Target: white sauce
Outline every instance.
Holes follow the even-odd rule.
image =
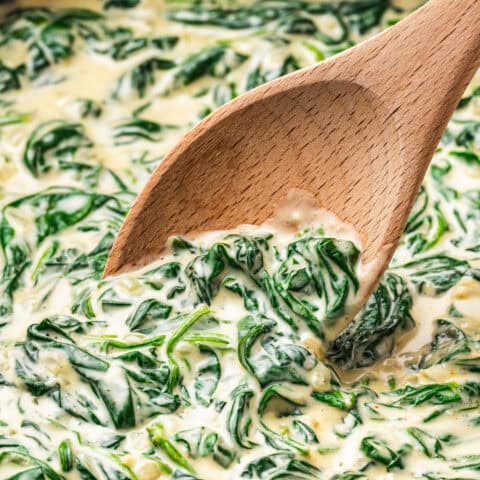
[[[362,248],[356,233],[302,196],[300,203],[287,202],[276,219],[261,226],[240,226],[234,233],[249,238],[274,235],[270,239],[252,241],[264,265],[224,237],[233,232],[210,232],[194,239],[195,249],[173,253],[141,271],[102,282],[99,277],[111,242],[129,205],[161,158],[206,111],[216,107],[215,98],[232,86],[240,95],[255,75],[272,79],[288,57],[303,66],[348,47],[348,41],[329,46],[325,34],[338,39],[343,27],[331,12],[307,12],[307,7],[287,13],[312,21],[318,33],[284,33],[284,17],[264,23],[259,13],[254,28],[230,29],[212,25],[190,25],[164,17],[167,11],[190,8],[191,4],[143,0],[134,9],[107,9],[104,20],[85,21],[81,32],[96,31],[97,40],[83,40],[75,24],[73,53],[33,75],[20,74],[21,87],[1,90],[3,79],[0,67],[0,192],[3,247],[0,310],[0,479],[134,479],[184,478],[186,460],[199,479],[272,478],[478,480],[480,373],[460,362],[479,358],[480,282],[478,190],[480,145],[478,79],[469,87],[470,102],[457,113],[427,175],[413,215],[382,285],[394,276],[405,303],[398,323],[372,341],[380,326],[370,325],[371,338],[354,325],[350,344],[340,341],[330,348],[308,322],[299,307],[309,308],[330,341],[347,325],[369,270],[356,260],[352,264],[359,287],[326,254],[330,274],[315,250],[325,236],[343,240],[341,254]],[[38,126],[53,119],[79,126],[83,136],[76,151],[59,153],[45,147],[42,158],[50,169],[34,173],[24,160],[27,143]],[[189,56],[221,45],[228,51],[219,66],[232,68],[224,75],[207,70],[188,85],[175,85],[177,71]],[[209,309],[216,321],[204,316],[172,343],[178,330],[203,303],[187,266],[209,249],[224,260],[223,272],[215,272],[215,262],[199,261],[191,268],[200,279],[212,276]],[[232,453],[231,463],[222,465],[210,451],[203,457],[189,451],[176,435],[185,430],[206,428],[218,435],[218,444]],[[374,9],[364,16],[342,10],[352,41],[365,39],[404,15],[390,7],[376,23]],[[111,32],[118,28],[130,29],[130,38],[118,30],[116,39],[178,37],[177,45],[160,49],[152,43],[117,61],[108,52],[114,42]],[[0,18],[15,6],[48,6],[54,10],[73,7],[102,12],[100,0],[23,0],[1,3]],[[233,392],[242,383],[253,392],[240,417],[240,429],[250,414],[253,420],[242,440],[252,448],[240,447],[232,431]],[[5,41],[0,30],[0,63],[12,68],[25,62],[39,31],[33,39]],[[265,470],[253,476],[251,463],[284,451],[309,464],[300,476],[284,460],[282,473]],[[251,344],[249,367],[239,359],[240,324],[249,314],[259,327],[277,323]],[[176,62],[176,67],[154,70],[142,97],[130,82],[132,69],[153,57]],[[321,295],[300,274],[290,289],[281,290],[283,266],[287,275],[312,268],[326,283]],[[150,139],[122,135],[121,125],[137,118],[160,124],[159,131],[143,131]],[[400,401],[412,388],[431,385],[443,388],[441,395],[415,402]],[[293,415],[277,397],[257,413],[263,393],[274,383],[281,384],[277,392],[295,404]],[[402,458],[389,466],[364,446],[370,437],[387,443],[377,447]],[[340,285],[348,287],[343,305],[326,328],[325,309],[339,294]],[[316,246],[303,255],[288,253],[294,242],[307,239]],[[202,403],[195,395],[204,393],[215,374],[215,357],[220,365],[219,382]],[[58,449],[64,439],[70,442],[73,461],[63,465]],[[167,439],[181,456],[179,461],[158,438],[157,422],[161,422]],[[277,378],[289,368],[304,376],[304,385]],[[81,99],[91,99],[102,114],[83,116]],[[282,363],[272,381],[260,382],[269,372],[266,357]],[[314,432],[318,443],[296,432],[293,422],[302,422]],[[436,269],[429,264],[407,264],[438,255],[443,263]],[[176,364],[179,375],[172,388],[166,388],[173,377],[159,378]],[[247,289],[241,294],[225,287],[228,277]],[[17,268],[21,268],[10,299],[5,291]],[[226,258],[252,263],[246,270],[228,264]],[[391,2],[396,7],[415,8],[419,0]],[[5,125],[1,122],[10,115],[25,115],[21,122]],[[170,262],[180,264],[168,273],[151,271]],[[375,318],[384,326],[395,316],[384,311]],[[68,34],[61,29],[50,38],[68,44]],[[371,301],[354,324],[366,324]],[[361,35],[356,27],[362,20],[374,23]],[[112,414],[130,402],[134,406],[124,416]],[[306,355],[302,365],[291,360],[294,351]],[[66,192],[70,188],[78,191],[46,200],[45,194]],[[277,282],[269,292],[265,282],[268,275]],[[80,217],[69,226],[60,226],[74,214]],[[333,350],[339,363],[333,364],[327,350]],[[273,12],[285,3],[268,2]],[[44,192],[33,201],[23,198],[38,192]],[[278,436],[267,442],[268,428]],[[252,3],[227,4],[233,9]],[[28,470],[30,477],[14,477]],[[295,333],[287,317],[299,328]]]

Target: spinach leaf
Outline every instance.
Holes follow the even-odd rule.
[[[249,411],[250,409],[250,402],[256,393],[245,384],[241,384],[231,392],[231,402],[227,420],[227,429],[233,442],[241,448],[250,449],[254,447],[257,444],[248,438],[252,419]]]
[[[120,362],[117,366],[121,367],[127,375],[130,387],[135,394],[136,408],[136,421],[139,422],[157,415],[176,412],[180,404],[179,396],[168,391],[169,389],[169,379],[171,375],[171,367],[167,362],[158,358],[158,353],[157,349],[130,350],[124,353],[114,356],[115,361]]]
[[[390,392],[389,395],[400,397],[390,405],[399,406],[412,406],[416,407],[425,403],[436,405],[441,405],[454,403],[466,398],[472,397],[477,398],[480,394],[480,384],[473,382],[468,382],[464,384],[459,384],[455,382],[440,384],[429,384],[418,386],[407,385],[406,387]]]
[[[139,140],[146,140],[152,142],[156,142],[160,141],[165,130],[175,129],[176,127],[172,125],[163,124],[150,120],[139,118],[136,117],[128,121],[123,122],[113,128],[113,135],[116,145],[124,145],[133,143]]]
[[[469,264],[466,260],[462,260],[442,254],[437,254],[408,262],[401,265],[395,266],[395,269],[403,269],[407,271],[412,281],[421,293],[427,293],[433,289],[434,294],[440,294],[450,289],[457,284],[460,279],[469,272]]]
[[[465,333],[449,321],[442,319],[436,320],[435,330],[432,342],[425,350],[417,364],[417,368],[428,368],[437,364],[447,362],[461,354],[470,352],[469,341]]]
[[[35,480],[39,479],[58,480],[65,480],[65,477],[54,471],[49,465],[49,464],[30,454],[25,447],[19,446],[15,449],[6,448],[1,450],[0,456],[1,460],[6,459],[13,463],[21,463],[34,466],[34,468],[30,468],[11,477],[9,480]],[[39,478],[39,471],[41,476]]]
[[[235,277],[231,276],[227,276],[223,281],[222,285],[227,289],[237,294],[243,298],[243,303],[246,310],[250,312],[254,313],[259,311],[259,302],[254,290],[249,288],[238,281]]]
[[[80,150],[92,147],[92,142],[86,137],[83,126],[78,123],[71,123],[60,120],[52,120],[40,124],[32,133],[27,141],[23,157],[23,161],[32,174],[37,177],[49,171],[52,167],[52,163],[56,160],[58,168],[65,169],[75,167],[84,167],[89,168],[89,165],[74,163],[73,158],[76,152]]]
[[[265,456],[255,460],[248,464],[246,468],[241,474],[241,478],[260,480],[272,480],[280,478],[287,478],[293,480],[304,480],[320,478],[320,470],[312,465],[305,461],[295,459],[294,454],[283,452]]]
[[[175,441],[184,445],[187,449],[189,456],[194,459],[207,457],[211,457],[217,463],[224,468],[228,468],[232,463],[236,457],[236,453],[224,445],[224,443],[218,434],[206,427],[201,427],[193,429],[177,432],[175,435]]]
[[[121,9],[129,9],[133,8],[139,4],[141,0],[105,0],[103,8],[107,10],[108,9],[114,8]]]
[[[147,351],[133,350],[112,357],[108,359],[77,345],[71,334],[83,327],[73,318],[50,318],[29,327],[26,342],[21,348],[22,355],[17,358],[16,365],[17,375],[32,393],[37,396],[47,395],[71,415],[93,423],[104,424],[108,421],[102,418],[100,404],[104,405],[114,426],[118,428],[129,428],[151,416],[174,411],[179,407],[179,398],[167,392],[170,369],[167,363],[157,359],[154,350]],[[63,373],[54,378],[38,359],[39,351],[61,351],[71,367],[91,390],[77,389],[62,381]],[[158,343],[152,340],[141,345],[150,348]],[[117,348],[124,346],[120,344]]]
[[[387,9],[389,8],[390,4],[389,0],[362,0],[358,1],[343,1],[338,4],[338,10],[340,15],[351,28],[361,34],[365,33],[372,28],[378,25]]]
[[[296,440],[283,431],[279,433],[269,428],[266,424],[262,422],[262,426],[261,431],[265,440],[266,444],[279,451],[291,451],[303,455],[308,455],[309,451],[308,446],[303,443]]]
[[[172,461],[183,469],[193,473],[195,471],[188,461],[182,454],[167,437],[166,435],[164,426],[161,423],[157,422],[147,428],[151,442],[156,447],[160,448],[167,457]]]
[[[31,263],[30,256],[30,247],[24,242],[14,243],[12,240],[15,234],[14,230],[3,216],[0,225],[0,241],[5,263],[2,271],[1,282],[4,297],[0,306],[0,316],[4,316],[11,313],[14,292],[22,285],[22,276]]]
[[[468,106],[471,102],[471,101],[480,96],[480,87],[476,87],[472,92],[471,94],[466,96],[461,99],[457,107],[458,109],[462,109]]]
[[[90,252],[82,253],[75,249],[67,249],[59,251],[59,244],[56,240],[47,248],[35,268],[32,278],[37,282],[39,278],[54,278],[64,276],[68,276],[71,283],[75,285],[83,281],[92,278],[100,281],[112,244],[113,245],[114,236],[112,232],[107,232]],[[78,298],[79,303],[71,308],[75,309],[83,305],[81,309],[84,313],[92,308],[84,308],[90,300],[86,290],[85,294],[81,293]]]
[[[18,113],[10,111],[4,115],[0,117],[0,128],[5,126],[25,123],[31,120],[31,115],[27,113]],[[10,162],[9,157],[3,157],[6,162]]]
[[[455,141],[456,145],[469,149],[474,148],[480,144],[480,122],[473,120],[467,120],[463,121],[457,120],[454,122],[464,126],[456,136]]]
[[[89,117],[98,118],[102,115],[103,109],[101,103],[95,101],[91,99],[87,99],[76,99],[76,103],[79,109],[79,113],[81,118],[85,118]]]
[[[23,65],[15,68],[11,68],[6,65],[0,60],[0,93],[4,93],[10,90],[17,90],[21,88],[20,75],[24,73],[25,69]]]
[[[281,19],[279,23],[279,31],[283,33],[311,35],[319,31],[314,21],[306,16],[295,14],[296,15],[286,16]]]
[[[480,357],[476,357],[472,358],[459,359],[454,363],[457,365],[468,371],[476,373],[480,373]]]
[[[13,228],[9,220],[10,213],[20,208],[34,212],[33,230],[36,236],[36,243],[39,244],[49,236],[56,234],[84,220],[93,212],[108,204],[120,211],[122,207],[118,198],[68,187],[52,187],[45,190],[25,197],[21,197],[5,205],[2,210],[0,221],[0,243],[5,261],[2,276],[3,291],[6,298],[0,309],[3,315],[9,312],[13,293],[18,289],[22,282],[22,276],[31,262],[30,253],[32,247],[22,233]],[[108,254],[109,244],[103,245],[98,245],[99,250],[95,249],[88,255],[79,257],[76,262],[69,253],[69,269],[74,270],[80,267],[90,266],[97,270],[101,270]],[[43,263],[35,273],[37,276],[55,254],[57,248],[53,248],[44,256]],[[60,262],[66,262],[65,254]]]
[[[305,26],[306,22],[301,13],[323,16],[337,21],[340,26],[341,35],[335,38],[322,33],[319,37],[328,44],[337,44],[343,42],[349,35],[347,24],[354,30],[362,34],[380,23],[384,13],[389,6],[389,0],[368,0],[313,3],[298,1],[281,0],[274,2],[257,1],[252,4],[235,8],[205,7],[198,5],[188,9],[179,9],[173,10],[167,14],[168,18],[175,21],[193,25],[212,25],[232,29],[257,28],[273,24],[273,29],[285,29],[285,23],[292,22],[291,18],[300,18]],[[310,22],[308,28],[304,27],[285,31],[291,33],[313,34],[317,31],[313,27]]]
[[[172,308],[171,306],[164,304],[154,299],[147,299],[142,301],[127,319],[126,322],[131,331],[135,331],[144,327],[153,321],[160,320],[168,318],[171,312]]]
[[[318,444],[319,442],[316,434],[312,428],[304,422],[295,419],[292,423],[293,428],[298,436],[302,437],[302,442],[310,444]]]
[[[404,467],[403,457],[411,450],[411,446],[408,444],[403,445],[399,450],[393,450],[384,440],[376,438],[373,436],[367,436],[362,439],[361,444],[361,450],[367,457],[386,466],[388,472],[395,468],[403,469]]]
[[[275,79],[299,69],[301,67],[293,55],[288,55],[279,67],[272,69],[266,69],[259,65],[252,70],[247,77],[246,82],[245,89],[249,90]]]
[[[178,363],[174,355],[174,349],[177,344],[193,326],[203,318],[209,315],[210,311],[208,307],[203,306],[187,316],[174,332],[169,336],[166,346],[166,354],[171,367],[171,374],[169,380],[169,387],[171,391],[178,383],[180,375],[180,371]]]
[[[171,60],[155,56],[143,61],[121,76],[117,82],[113,94],[113,98],[117,99],[127,97],[134,91],[139,98],[143,98],[147,93],[147,89],[156,84],[156,73],[159,71],[169,70],[175,66],[175,62]]]
[[[73,456],[71,442],[68,440],[63,440],[58,447],[58,455],[62,471],[67,473],[73,469]]]
[[[326,238],[322,238],[312,235],[298,240],[288,245],[287,252],[287,258],[281,265],[273,277],[276,291],[293,312],[304,319],[310,329],[321,337],[325,329],[335,326],[336,319],[345,312],[345,306],[350,294],[356,292],[359,286],[354,269],[358,260],[359,252],[352,242]],[[313,292],[322,300],[323,305],[313,305],[307,300]],[[319,316],[318,309],[322,312]]]
[[[198,347],[199,351],[206,359],[197,366],[197,375],[194,382],[195,399],[203,406],[208,406],[212,402],[214,393],[220,380],[221,374],[221,365],[218,357],[214,350],[206,345],[200,344]]]
[[[193,54],[184,60],[179,66],[175,72],[172,86],[173,89],[188,85],[202,77],[207,75],[222,78],[245,61],[248,57],[233,50],[223,45],[206,48],[197,53]]]
[[[304,347],[288,342],[288,339],[272,333],[276,323],[269,319],[260,317],[256,319],[250,316],[239,321],[239,330],[238,357],[241,364],[250,374],[254,375],[263,388],[272,383],[279,382],[288,382],[299,385],[309,385],[305,375],[316,366],[317,362],[314,356]],[[260,342],[261,348],[256,347]]]
[[[28,469],[9,477],[8,478],[7,480],[42,480],[45,478],[43,474],[42,469],[39,467],[33,467],[35,468]]]
[[[115,60],[125,60],[135,53],[146,48],[151,47],[161,50],[170,50],[176,45],[179,39],[177,36],[165,36],[155,38],[141,37],[127,38],[114,41],[110,47],[103,52],[107,53]]]
[[[223,271],[225,267],[225,263],[221,255],[218,245],[213,245],[207,252],[196,257],[188,264],[185,270],[186,275],[192,284],[197,296],[199,302],[210,304],[218,288],[218,283],[217,278]]]
[[[120,374],[116,379],[117,389],[112,389],[113,385],[106,375],[100,375],[110,370],[110,364],[106,361],[77,346],[71,337],[55,322],[49,319],[45,319],[41,323],[30,326],[26,338],[31,342],[41,342],[43,348],[59,349],[64,352],[72,367],[91,387],[96,396],[102,400],[110,415],[113,424],[118,428],[127,428],[135,425],[135,419],[134,406],[131,389],[125,376]],[[53,393],[53,398],[61,404],[60,385]],[[122,386],[121,391],[117,386]]]
[[[422,429],[415,427],[411,427],[407,429],[408,434],[416,441],[425,455],[430,458],[446,458],[441,454],[442,448],[442,441],[428,432]]]
[[[389,355],[395,345],[395,335],[414,327],[414,321],[410,313],[412,306],[412,300],[406,284],[402,277],[392,273],[387,272],[374,293],[354,320],[331,344],[328,354],[330,359],[343,365],[347,368],[355,368],[368,366]]]
[[[345,411],[349,411],[354,407],[356,403],[357,395],[355,391],[349,391],[338,389],[326,392],[318,392],[316,391],[312,392],[312,397],[316,400],[327,404]]]
[[[431,473],[426,473],[422,475],[422,478],[424,478],[427,480],[474,480],[473,478],[459,477],[446,477]]]
[[[322,237],[312,232],[308,232],[302,237],[288,245],[286,257],[272,274],[264,270],[263,249],[267,248],[266,239],[236,235],[229,235],[190,262],[185,271],[196,292],[199,301],[209,304],[222,284],[222,275],[227,266],[237,269],[249,277],[251,281],[263,290],[277,316],[287,323],[293,331],[298,330],[298,319],[303,320],[316,335],[323,337],[325,329],[335,326],[337,318],[343,314],[347,300],[357,291],[358,285],[355,270],[358,259],[358,250],[351,242]],[[241,292],[241,286],[234,286],[229,277],[225,282],[226,287]]]
[[[2,26],[0,44],[7,44],[15,42],[23,42],[28,51],[26,63],[29,76],[33,79],[50,66],[73,56],[80,39],[88,42],[98,40],[103,34],[99,27],[103,19],[102,15],[91,10],[78,8],[64,9],[53,11],[47,8],[27,8],[25,9],[16,9],[8,15],[6,21]]]
[[[299,411],[297,407],[304,406],[306,404],[295,398],[294,393],[291,389],[282,384],[274,384],[268,386],[263,392],[258,403],[258,409],[257,409],[259,416],[263,416],[264,412],[270,409],[274,411],[277,416],[281,417],[293,414]]]
[[[34,222],[35,226],[37,244],[41,243],[46,237],[60,232],[86,218],[89,214],[103,206],[108,202],[119,205],[119,201],[112,196],[88,192],[78,189],[66,187],[52,187],[45,190],[13,201],[3,207],[2,215],[2,226],[4,233],[2,246],[4,250],[15,236],[15,230],[11,227],[6,215],[11,210],[27,206],[35,209],[37,214]]]
[[[423,185],[422,186],[405,228],[405,243],[414,254],[429,250],[437,245],[452,227],[448,222],[439,201],[435,201]],[[431,167],[431,175],[439,181],[442,181],[442,177],[448,172],[448,164],[443,168],[434,163]]]
[[[358,472],[349,471],[340,474],[336,474],[332,476],[330,480],[353,480],[366,477],[366,474],[360,471]]]

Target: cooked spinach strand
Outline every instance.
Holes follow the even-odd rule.
[[[480,90],[478,77],[469,86],[435,153],[390,266],[359,313],[349,318],[369,269],[362,261],[361,243],[342,224],[332,226],[303,210],[281,225],[241,226],[230,231],[172,238],[162,257],[135,272],[103,279],[104,267],[122,222],[151,173],[186,132],[207,115],[250,89],[342,52],[401,20],[423,2],[400,0],[276,0],[196,1],[110,0],[82,2],[22,1],[22,9],[9,0],[0,3],[0,478],[8,480],[280,480],[367,480],[372,479],[477,480],[479,471],[480,337],[477,326],[480,289]],[[197,145],[198,161],[217,162],[210,145]],[[181,187],[191,191],[191,174],[186,170]],[[201,192],[190,191],[193,203]],[[217,140],[230,142],[228,134]]]

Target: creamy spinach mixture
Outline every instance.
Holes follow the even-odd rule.
[[[394,23],[418,6],[421,0],[293,1],[228,2],[137,0],[21,0],[0,5],[0,238],[1,248],[0,319],[0,478],[12,480],[297,479],[353,480],[370,479],[479,480],[480,471],[480,81],[470,85],[442,139],[396,253],[376,292],[349,326],[329,343],[325,333],[342,319],[361,284],[358,243],[317,223],[294,232],[266,226],[206,235],[194,240],[174,238],[169,256],[137,273],[101,281],[102,271],[116,233],[137,192],[171,146],[200,119],[230,99],[262,83],[342,51]]]

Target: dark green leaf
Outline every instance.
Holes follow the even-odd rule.
[[[412,300],[405,281],[398,275],[391,273],[387,273],[382,280],[377,289],[354,320],[334,341],[331,345],[328,354],[330,359],[343,365],[347,368],[353,368],[369,366],[376,361],[389,355],[395,343],[395,336],[400,333],[411,329],[414,325],[414,321],[411,315]]]

